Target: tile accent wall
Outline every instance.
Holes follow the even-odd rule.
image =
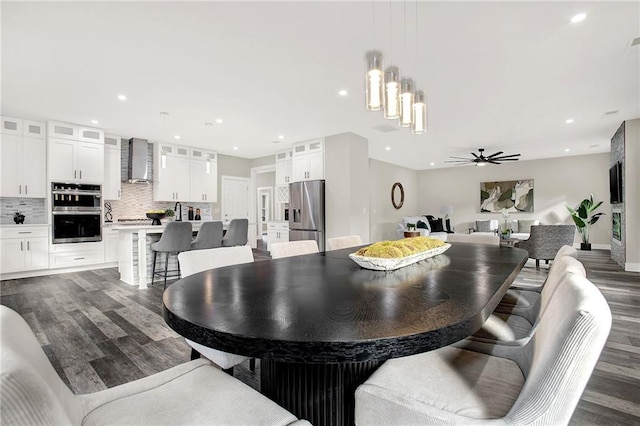
[[[45,210],[45,199],[8,198],[0,198],[0,225],[15,224],[13,218],[16,211],[19,211],[25,215],[24,224],[47,224],[47,214]]]
[[[112,209],[111,213],[114,223],[119,219],[142,219],[146,218],[145,214],[147,210],[165,209],[169,208],[174,209],[176,203],[172,202],[159,202],[153,201],[153,185],[151,182],[147,183],[130,183],[122,182],[121,195],[121,199],[109,201]],[[198,207],[201,211],[202,220],[211,220],[212,216],[211,204],[207,203],[194,203],[182,202],[182,216],[183,220],[187,220],[188,216],[188,206],[193,206],[194,214]],[[127,139],[122,139],[121,162],[121,178],[126,180],[129,160],[128,155],[128,148],[129,144]],[[149,145],[148,166],[150,180],[153,180],[153,165],[154,146],[151,142]]]
[[[625,206],[624,203],[626,196],[625,187],[626,183],[623,177],[622,184],[623,203],[611,204],[612,212],[619,212],[621,219],[621,235],[622,241],[618,241],[611,237],[611,258],[619,265],[624,268],[626,260],[626,240],[625,236],[626,228]],[[614,135],[611,140],[610,163],[611,167],[619,161],[622,161],[622,173],[624,177],[625,161],[625,152],[624,148],[625,140],[625,122],[623,122]]]

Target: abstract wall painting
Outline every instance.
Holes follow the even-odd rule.
[[[481,204],[480,209],[481,212],[501,212],[505,210],[510,213],[521,212],[529,213],[534,211],[534,200],[533,196],[534,182],[533,178],[520,180],[495,182],[482,182],[480,190],[480,200]]]

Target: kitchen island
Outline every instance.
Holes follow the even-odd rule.
[[[148,288],[148,284],[152,282],[153,276],[152,270],[153,258],[153,252],[150,247],[152,243],[158,241],[164,231],[167,221],[161,225],[137,224],[113,224],[110,229],[118,231],[118,268],[120,275],[120,279],[126,283],[142,289]],[[177,261],[175,256],[171,256],[169,262],[169,270],[173,270],[177,269]],[[203,221],[191,221],[194,232],[198,231]],[[164,255],[158,259],[158,262],[164,262]]]

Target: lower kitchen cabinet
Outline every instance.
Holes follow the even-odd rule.
[[[104,254],[105,252],[105,263],[109,263],[118,262],[118,231],[109,229],[107,228],[103,228]]]
[[[16,225],[16,227],[4,228],[0,229],[0,236],[1,270],[2,274],[26,271],[45,269],[49,268],[49,259],[48,226],[26,226]]]
[[[283,242],[289,242],[289,227],[288,222],[267,222],[267,250],[269,250],[270,245],[274,243]]]
[[[76,243],[51,245],[50,256],[50,268],[63,268],[97,264],[101,264],[105,262],[105,253],[104,242],[90,242],[86,243]]]

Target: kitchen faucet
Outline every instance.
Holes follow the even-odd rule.
[[[181,203],[180,202],[176,202],[174,209],[176,216],[175,222],[176,221],[182,221]]]

